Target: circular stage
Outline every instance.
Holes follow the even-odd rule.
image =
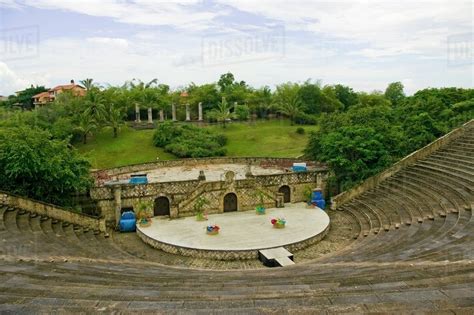
[[[329,228],[329,218],[325,211],[318,208],[306,208],[306,203],[286,204],[284,208],[276,208],[268,209],[264,215],[257,215],[253,210],[209,215],[207,221],[196,221],[195,217],[189,217],[174,219],[163,219],[156,216],[152,221],[151,226],[145,228],[137,226],[137,233],[142,240],[153,247],[172,253],[188,256],[212,258],[224,260],[245,259],[251,259],[258,258],[258,250],[279,247],[284,247],[291,252],[304,248],[322,239],[326,234]],[[275,229],[270,222],[272,218],[284,217],[287,222],[285,229]],[[206,235],[206,226],[214,224],[219,225],[221,229],[218,235]]]

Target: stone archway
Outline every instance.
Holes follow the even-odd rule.
[[[284,198],[283,199],[284,203],[292,202],[291,201],[291,191],[289,186],[287,185],[283,185],[285,186],[281,186],[278,191],[280,193],[282,193]]]
[[[230,212],[237,211],[238,205],[237,201],[237,197],[235,193],[229,193],[225,195],[224,200],[224,212]]]
[[[154,216],[159,216],[170,215],[170,203],[167,197],[163,197],[163,196],[155,199],[154,204]]]

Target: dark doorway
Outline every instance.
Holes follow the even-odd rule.
[[[167,197],[159,197],[155,199],[154,206],[154,216],[157,216],[170,215],[170,206],[169,201]]]
[[[236,194],[232,193],[229,193],[225,195],[224,200],[224,212],[228,212],[237,211],[237,198]]]
[[[286,185],[285,185],[281,187],[280,187],[278,191],[283,194],[284,198],[284,203],[287,203],[291,201],[291,196],[290,187]]]

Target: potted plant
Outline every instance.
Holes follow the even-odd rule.
[[[315,208],[314,207],[312,204],[312,188],[310,186],[306,186],[304,189],[303,193],[305,202],[307,203],[307,207],[311,208]]]
[[[264,193],[260,191],[257,191],[255,194],[256,197],[259,198],[259,202],[256,207],[256,214],[261,215],[265,214],[266,210],[264,206]]]
[[[199,221],[203,221],[207,220],[207,215],[203,210],[204,205],[208,204],[209,202],[207,199],[201,196],[197,198],[197,199],[193,206],[193,209],[196,214],[196,220]]]
[[[147,227],[151,225],[151,219],[150,210],[152,206],[150,201],[140,201],[137,206],[138,210],[137,215],[137,221],[140,227]]]
[[[286,224],[286,220],[283,218],[274,218],[270,220],[274,228],[276,228],[280,229],[284,228]]]
[[[206,228],[206,233],[209,235],[215,235],[219,233],[220,227],[217,225],[208,225]]]

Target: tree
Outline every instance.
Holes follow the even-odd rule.
[[[217,109],[213,111],[214,116],[218,122],[222,122],[223,126],[223,128],[226,128],[226,122],[234,117],[234,114],[230,112],[231,108],[225,98],[226,97],[222,97],[222,101],[218,104]]]
[[[360,182],[360,181],[379,172],[389,165],[392,161],[389,153],[384,145],[383,135],[376,132],[373,128],[361,126],[345,126],[329,133],[312,133],[307,147],[305,153],[315,160],[328,163],[331,168],[335,173],[338,186],[340,191]]]
[[[334,87],[337,99],[344,105],[344,110],[346,110],[352,106],[353,106],[359,103],[358,95],[351,87],[338,84],[334,86]]]
[[[303,109],[305,113],[310,114],[319,114],[321,111],[321,105],[323,101],[323,94],[319,82],[313,83],[308,79],[299,89],[299,95],[303,104]]]
[[[97,123],[93,116],[92,117],[88,111],[84,112],[78,116],[77,124],[75,130],[75,132],[79,134],[80,135],[84,145],[85,144],[87,143],[87,136],[97,129]]]
[[[97,87],[93,87],[88,91],[86,95],[83,99],[85,109],[84,113],[90,116],[95,122],[97,126],[104,120],[105,112],[104,101],[105,101],[101,92]]]
[[[275,95],[275,101],[278,107],[278,111],[288,117],[293,125],[296,117],[302,112],[303,105],[299,93],[299,85],[295,83],[285,83],[278,86]]]
[[[89,172],[89,163],[70,147],[67,141],[52,139],[51,134],[41,129],[22,125],[22,126],[0,130],[0,189],[10,192],[26,196],[47,202],[63,205],[70,205],[72,201],[71,194],[78,192],[85,192],[92,184]]]
[[[113,129],[113,137],[116,138],[118,137],[118,131],[120,127],[124,124],[124,117],[125,115],[122,109],[118,106],[113,103],[110,103],[106,105],[105,110],[105,124]]]
[[[31,85],[31,87],[24,90],[18,92],[17,95],[9,97],[5,105],[8,107],[15,106],[13,105],[18,106],[18,105],[25,109],[29,109],[33,108],[33,101],[32,97],[37,94],[48,91],[44,86],[35,86]]]
[[[218,83],[217,83],[220,88],[220,91],[223,92],[230,86],[233,84],[234,84],[235,79],[233,74],[229,72],[225,74],[223,74],[221,75],[219,80]]]
[[[393,82],[388,85],[386,89],[384,94],[386,98],[390,101],[393,106],[397,106],[405,97],[404,88],[403,84],[400,82]]]
[[[85,80],[81,80],[80,83],[83,85],[86,90],[87,91],[91,90],[95,85],[92,78],[86,78]]]

